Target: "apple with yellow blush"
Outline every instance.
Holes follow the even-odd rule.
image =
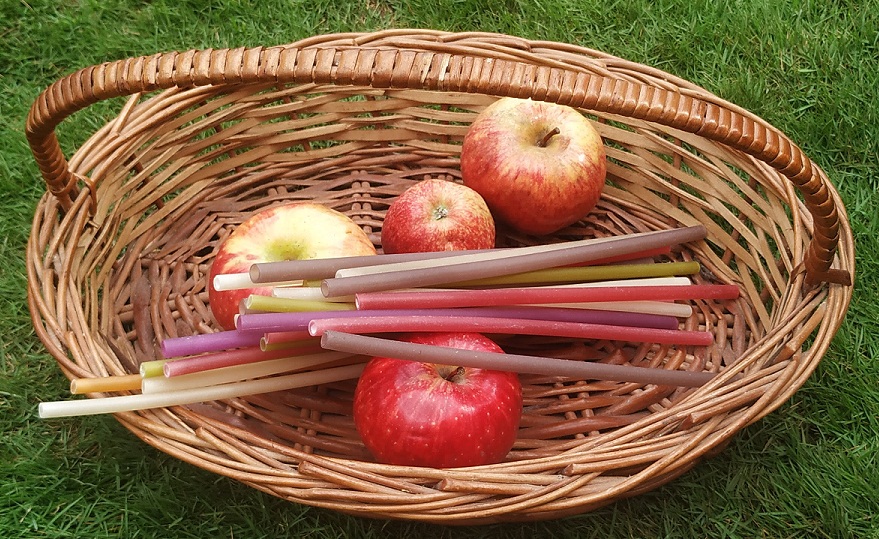
[[[314,202],[292,202],[266,208],[254,214],[236,227],[220,246],[209,270],[209,307],[216,321],[224,330],[234,329],[235,315],[239,313],[240,302],[252,294],[271,295],[271,288],[263,286],[233,290],[217,290],[214,286],[214,276],[222,274],[247,273],[253,264],[278,261],[372,255],[376,254],[376,249],[369,237],[353,220],[341,212]]]

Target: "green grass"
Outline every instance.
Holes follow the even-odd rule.
[[[0,245],[0,353],[0,537],[343,537],[792,537],[879,538],[879,325],[877,321],[879,230],[879,1],[829,2],[803,0],[710,2],[556,0],[543,2],[472,0],[264,1],[136,0],[1,0],[0,5]],[[335,31],[366,31],[390,27],[493,31],[588,46],[660,68],[694,82],[760,115],[790,135],[827,171],[844,197],[858,245],[858,272],[855,297],[847,318],[819,369],[784,407],[740,433],[722,454],[661,489],[584,515],[556,522],[455,529],[362,519],[288,503],[183,463],[148,447],[107,416],[43,422],[34,416],[37,402],[64,398],[66,382],[34,334],[25,303],[24,249],[34,208],[43,190],[23,135],[24,118],[38,91],[68,72],[107,60],[175,49],[275,44]],[[59,129],[65,151],[72,151],[99,123],[99,114],[77,115]]]

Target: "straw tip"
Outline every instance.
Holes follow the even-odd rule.
[[[332,297],[332,288],[326,279],[321,281],[320,288],[322,295],[326,298]]]
[[[46,403],[38,403],[38,408],[37,413],[39,418],[43,419],[53,417],[49,412],[49,407],[46,406]]]
[[[244,272],[240,273],[219,274],[215,275],[212,281],[213,288],[217,291],[226,291],[250,288],[256,284],[252,281],[248,272]]]
[[[308,324],[307,329],[308,333],[312,336],[319,336],[320,331],[318,325],[315,320],[311,320]],[[320,335],[322,336],[322,332]]]
[[[698,344],[696,345],[709,346],[714,344],[714,334],[708,331],[704,331],[696,334],[700,336]]]

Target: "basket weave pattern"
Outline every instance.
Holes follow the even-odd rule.
[[[382,217],[392,199],[413,183],[430,177],[457,181],[461,138],[478,112],[501,94],[547,100],[576,106],[593,119],[607,146],[608,182],[599,206],[583,221],[545,239],[500,229],[500,247],[613,235],[704,224],[709,240],[674,250],[670,260],[699,260],[705,269],[697,282],[739,284],[743,298],[734,302],[693,302],[694,313],[682,327],[712,331],[716,341],[708,348],[516,337],[499,341],[507,349],[536,355],[720,373],[709,385],[695,389],[523,375],[525,409],[519,439],[505,463],[462,470],[395,467],[371,462],[352,425],[351,382],[203,404],[117,414],[118,420],[146,442],[178,458],[289,500],[364,515],[459,524],[552,518],[583,512],[664,484],[724,447],[737,431],[776,409],[804,383],[826,350],[848,307],[854,266],[852,237],[840,199],[822,171],[779,131],[748,112],[666,73],[584,48],[492,34],[453,34],[413,30],[322,36],[281,47],[168,53],[92,66],[62,79],[37,98],[27,125],[28,138],[49,190],[37,208],[28,253],[29,301],[38,335],[69,378],[136,373],[141,362],[158,358],[164,338],[215,331],[207,303],[206,276],[218,244],[253,211],[291,200],[313,200],[343,212],[361,225],[379,246]],[[68,161],[60,151],[54,129],[67,116],[98,101],[127,96],[118,116],[97,131]]]

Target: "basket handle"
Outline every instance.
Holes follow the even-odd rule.
[[[415,89],[477,93],[501,96],[526,97],[641,119],[689,132],[727,145],[764,161],[789,179],[801,193],[814,221],[814,231],[804,262],[807,284],[826,282],[850,285],[853,278],[848,271],[830,268],[839,240],[840,216],[826,180],[812,162],[786,136],[770,126],[717,104],[672,91],[627,80],[612,79],[595,74],[510,60],[458,54],[442,51],[336,46],[313,46],[304,48],[286,47],[189,50],[120,60],[85,68],[57,81],[41,93],[33,104],[26,122],[26,136],[44,180],[65,211],[70,208],[79,191],[78,180],[71,172],[55,135],[55,127],[70,114],[105,99],[176,87],[252,83],[308,83],[369,86],[384,89]]]

